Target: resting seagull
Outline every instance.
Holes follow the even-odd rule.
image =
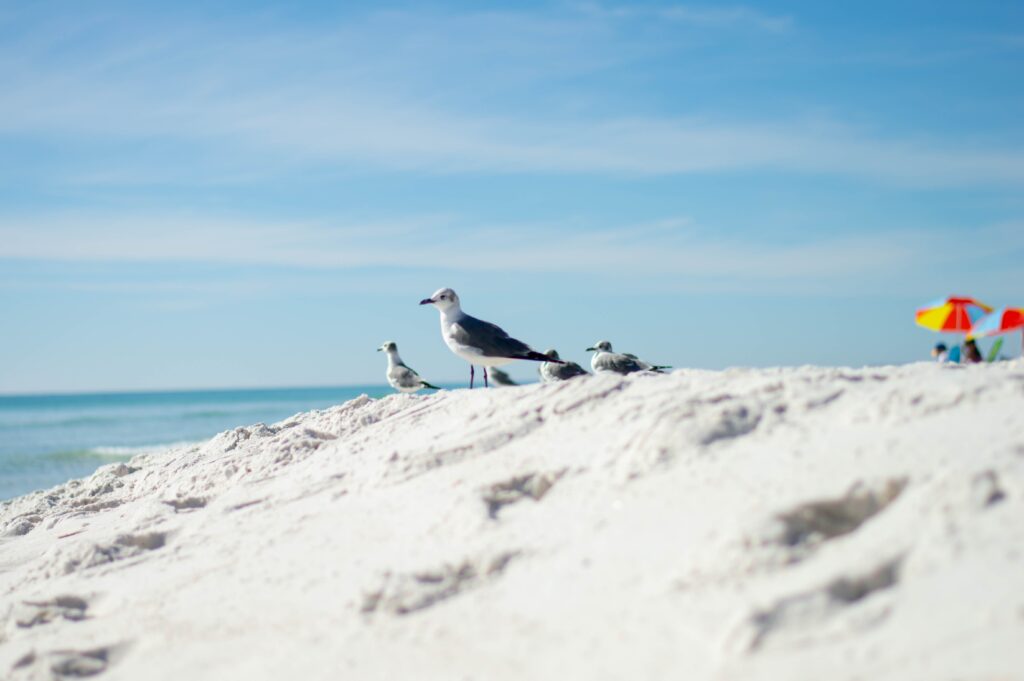
[[[671,368],[667,365],[653,365],[642,360],[634,355],[626,353],[616,353],[612,351],[611,343],[607,341],[601,341],[586,350],[595,352],[591,360],[592,369],[597,373],[611,373],[626,374],[643,371],[649,371],[663,374],[662,369]]]
[[[376,350],[386,352],[388,357],[388,368],[386,376],[389,384],[398,391],[404,393],[414,393],[422,388],[439,389],[439,388],[423,380],[416,371],[405,365],[398,353],[397,344],[389,340]]]
[[[488,384],[487,368],[507,364],[513,360],[556,361],[534,350],[524,343],[511,337],[498,326],[471,316],[462,311],[459,298],[451,288],[442,288],[429,297],[420,301],[420,305],[432,305],[439,310],[442,336],[446,344],[453,353],[470,363],[471,372],[470,389],[474,381],[474,365],[481,365],[484,369],[485,388]]]
[[[492,367],[489,376],[491,382],[495,383],[496,386],[514,386],[518,385],[507,373],[495,367]]]
[[[589,375],[580,365],[574,362],[568,362],[556,363],[548,361],[540,365],[539,370],[542,381],[546,383],[562,381],[578,376]],[[544,354],[549,358],[555,360],[560,360],[558,352],[554,349],[549,349]]]

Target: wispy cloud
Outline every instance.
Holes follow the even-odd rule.
[[[949,281],[952,286],[964,272],[988,271],[1003,288],[1021,275],[1005,268],[1008,254],[1024,254],[1024,225],[1017,223],[989,225],[972,229],[971,248],[965,251],[963,231],[912,228],[785,241],[768,234],[755,238],[730,237],[682,218],[642,224],[584,228],[553,223],[472,225],[454,216],[373,224],[329,225],[310,223],[274,223],[192,216],[169,218],[93,216],[30,221],[0,221],[0,258],[101,263],[170,262],[271,266],[316,270],[371,268],[402,270],[520,272],[590,275],[624,281],[669,277],[684,287],[755,292],[767,285],[799,292],[821,285],[832,291],[852,287],[859,291],[882,291],[896,282],[911,291]]]
[[[785,15],[771,15],[746,6],[673,5],[665,6],[646,6],[641,4],[625,5],[608,5],[597,3],[580,3],[574,6],[586,14],[600,17],[620,19],[653,19],[684,23],[703,28],[752,28],[765,31],[779,33],[789,31],[794,25],[793,17]]]
[[[482,172],[664,175],[760,169],[853,176],[912,186],[934,187],[1024,183],[1024,150],[954,146],[949,144],[873,137],[839,125],[810,122],[725,124],[686,118],[639,118],[565,122],[465,116],[411,103],[374,102],[370,96],[339,97],[321,93],[241,93],[228,97],[185,96],[125,118],[119,113],[130,108],[134,96],[113,90],[94,100],[48,86],[40,97],[16,90],[0,97],[0,126],[12,132],[44,131],[123,138],[178,137],[217,146],[243,158],[247,152],[275,155],[262,171],[268,174],[297,163],[440,173]]]
[[[537,87],[550,85],[550,66],[571,58],[581,70],[592,56],[599,64],[615,51],[602,48],[602,39],[613,39],[602,26],[520,16],[499,37],[498,27],[508,23],[486,14],[457,17],[456,30],[437,17],[400,15],[385,21],[371,15],[363,25],[218,34],[213,41],[206,28],[171,26],[155,41],[147,34],[69,57],[61,56],[82,34],[37,37],[0,51],[0,134],[112,145],[155,140],[193,144],[200,152],[176,162],[193,182],[215,181],[236,174],[222,159],[233,159],[249,173],[272,175],[300,165],[439,173],[545,173],[663,175],[761,170],[852,176],[911,186],[940,187],[1024,183],[1024,148],[919,137],[907,140],[821,118],[759,120],[753,115],[727,118],[694,111],[630,114],[621,110],[563,111],[524,107],[500,87],[523,76]],[[662,12],[681,21],[710,24],[753,23],[767,29],[788,27],[789,19],[759,14],[748,8],[698,8],[682,6],[646,9],[594,7],[592,12]],[[117,168],[113,152],[102,167],[75,172],[90,179],[146,176],[127,158],[128,171]],[[466,97],[467,83],[475,83],[497,103],[488,107]],[[155,176],[162,177],[175,162],[149,163]],[[393,44],[401,54],[400,65],[380,47]],[[362,35],[360,29],[384,30],[393,33]],[[430,62],[425,73],[417,69],[420,60]],[[201,163],[216,158],[214,171]]]
[[[1024,33],[1001,33],[997,34],[992,34],[980,37],[978,39],[985,42],[985,43],[1009,50],[1019,50],[1024,49]]]

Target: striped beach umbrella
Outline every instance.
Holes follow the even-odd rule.
[[[918,325],[935,331],[965,333],[969,332],[976,321],[992,311],[991,307],[970,297],[952,296],[932,302],[916,311],[915,320]]]
[[[1024,308],[999,308],[977,320],[970,330],[967,337],[972,338],[987,336],[992,336],[1017,330],[1022,330],[1022,354],[1024,354]]]

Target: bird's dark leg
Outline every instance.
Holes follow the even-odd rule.
[[[474,388],[473,387],[474,379],[474,367],[472,364],[470,368],[471,372],[470,389]]]
[[[486,366],[484,366],[483,369],[484,380],[485,384],[485,388],[488,387],[488,375]]]

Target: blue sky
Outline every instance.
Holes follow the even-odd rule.
[[[441,343],[436,313],[415,303],[441,286],[455,287],[469,312],[500,324],[527,343],[585,362],[584,348],[601,338],[659,363],[711,368],[741,365],[898,363],[923,358],[938,337],[912,325],[915,306],[948,293],[972,294],[995,305],[1024,305],[1024,4],[930,2],[720,4],[577,2],[535,3],[0,3],[0,392],[379,383],[384,361],[373,349],[389,338],[429,381],[463,380],[467,369]],[[511,371],[528,379],[534,366]]]

